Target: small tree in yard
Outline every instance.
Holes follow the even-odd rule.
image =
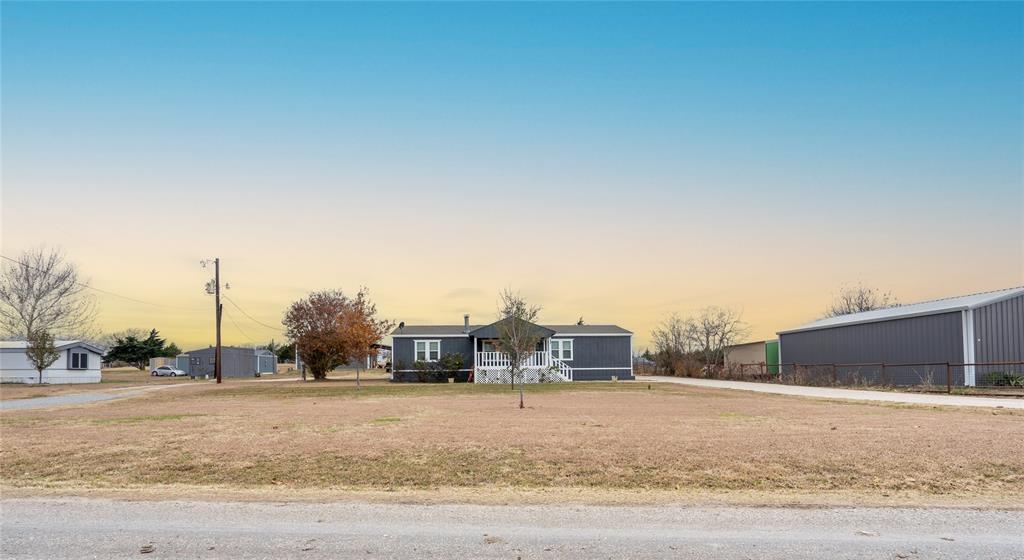
[[[328,372],[345,363],[352,352],[348,341],[341,328],[341,317],[350,304],[350,300],[339,290],[312,292],[307,298],[294,302],[289,308],[283,320],[287,336],[299,346],[302,360],[310,369],[315,380],[324,380]]]
[[[523,380],[522,378],[523,364],[536,349],[537,344],[542,338],[542,333],[536,326],[535,322],[540,312],[541,307],[528,304],[519,294],[506,289],[499,296],[499,320],[497,324],[498,336],[497,348],[509,357],[513,384],[515,383],[516,375],[520,376],[519,393],[520,399],[519,408],[524,408]]]
[[[342,339],[345,341],[344,346],[351,351],[351,358],[358,359],[356,373],[357,389],[360,385],[360,363],[370,357],[375,357],[377,350],[372,346],[380,342],[394,326],[394,321],[378,319],[375,305],[369,298],[368,289],[362,288],[354,299],[350,300],[342,311],[339,319]]]
[[[56,349],[53,336],[44,330],[40,329],[29,333],[27,340],[26,354],[29,360],[37,371],[39,376],[39,383],[42,384],[43,380],[43,371],[54,363],[61,356],[61,352]]]

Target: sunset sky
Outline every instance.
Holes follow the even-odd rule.
[[[278,326],[285,306],[315,289],[368,287],[383,316],[411,324],[493,321],[498,290],[511,286],[543,307],[542,323],[615,323],[634,331],[637,349],[648,344],[650,330],[671,311],[686,314],[712,304],[741,310],[755,340],[815,318],[844,283],[878,286],[905,302],[1024,285],[1024,3],[623,4],[4,3],[2,7],[2,255],[14,257],[29,247],[61,247],[97,288],[149,303],[98,294],[100,329],[154,328],[186,349],[213,343],[213,301],[202,290],[211,272],[199,260],[220,256],[229,297],[259,322]],[[225,304],[225,343],[261,344],[283,335]]]

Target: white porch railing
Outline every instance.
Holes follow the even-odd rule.
[[[477,367],[511,367],[511,361],[508,355],[502,352],[490,351],[485,352],[477,352],[475,363]],[[523,363],[523,367],[549,367],[551,358],[549,352],[532,352]]]
[[[546,351],[531,353],[522,365],[521,376],[515,380],[512,379],[511,368],[511,361],[506,353],[498,352],[478,352],[475,354],[474,383],[512,383],[513,381],[527,383],[565,382],[573,380],[572,368],[560,360],[555,359]]]

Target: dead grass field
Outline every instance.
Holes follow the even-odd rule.
[[[651,492],[841,495],[849,499],[912,495],[970,502],[1024,503],[1024,415],[1015,412],[836,402],[661,384],[631,383],[584,383],[528,387],[527,410],[519,410],[510,387],[465,384],[397,385],[371,380],[357,393],[353,382],[236,381],[217,386],[206,384],[162,391],[138,398],[50,410],[3,411],[0,415],[0,482],[4,487],[91,491],[121,488],[172,488],[309,493],[330,488],[366,492],[420,492],[443,489],[466,493],[514,490],[647,495]]]

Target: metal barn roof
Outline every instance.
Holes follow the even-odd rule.
[[[823,329],[854,324],[877,322],[895,319],[944,313],[973,309],[1020,295],[1024,295],[1024,286],[999,290],[934,300],[826,318],[811,322],[796,328],[777,332],[782,334]]]

